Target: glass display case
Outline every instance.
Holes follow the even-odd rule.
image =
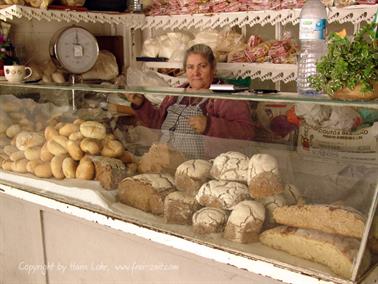
[[[0,183],[87,209],[128,223],[236,255],[245,260],[258,260],[286,269],[324,280],[345,283],[359,282],[375,267],[377,259],[375,214],[378,190],[377,142],[373,124],[361,126],[358,137],[370,132],[373,138],[363,141],[351,151],[341,145],[341,140],[353,140],[351,132],[333,129],[335,144],[327,144],[318,137],[309,138],[309,144],[303,143],[304,130],[301,125],[305,118],[295,113],[300,121],[297,138],[292,144],[270,143],[223,134],[236,132],[225,125],[221,135],[181,135],[171,128],[168,132],[143,126],[131,113],[120,112],[115,106],[130,107],[124,94],[136,92],[147,96],[164,95],[203,98],[207,101],[222,100],[226,103],[238,102],[248,105],[253,117],[253,104],[262,102],[295,103],[295,109],[306,107],[325,107],[331,109],[352,109],[376,114],[378,105],[374,102],[353,102],[333,101],[326,97],[299,97],[292,94],[214,93],[187,93],[185,89],[161,88],[123,88],[109,86],[18,84],[1,83],[0,107],[1,121],[1,160]]]
[[[120,87],[108,83],[92,84],[8,83],[0,80],[0,203],[6,205],[10,196],[58,211],[139,237],[148,242],[188,253],[224,264],[238,268],[228,276],[230,281],[246,271],[273,281],[295,283],[377,283],[378,227],[376,216],[378,185],[378,101],[335,101],[326,96],[300,96],[295,92],[296,64],[252,63],[233,63],[219,62],[217,72],[244,79],[269,80],[269,88],[279,92],[261,94],[250,92],[188,92],[182,88],[156,87]],[[12,23],[13,38],[18,54],[26,65],[35,60],[43,76],[50,38],[57,30],[73,23],[87,29],[99,38],[117,37],[118,52],[125,67],[142,65],[149,70],[179,70],[183,62],[137,62],[136,58],[141,56],[143,41],[170,31],[196,32],[208,29],[234,28],[244,36],[256,34],[266,36],[265,40],[282,40],[286,31],[297,35],[300,9],[286,9],[204,14],[146,16],[142,14],[108,13],[40,9],[19,5],[0,8],[0,19]],[[222,115],[215,112],[204,133],[185,135],[176,130],[178,120],[189,120],[189,115],[178,112],[170,125],[162,130],[159,122],[148,124],[140,121],[126,98],[126,93],[139,93],[157,104],[165,96],[214,106],[216,100],[230,106]],[[329,32],[346,28],[349,34],[355,33],[361,25],[372,20],[378,8],[378,4],[328,8]],[[23,218],[9,204],[0,220],[3,236],[16,227],[25,228]],[[29,245],[29,234],[20,235],[29,247],[37,247],[40,263],[47,265],[45,237],[40,235],[44,228],[38,228],[36,245]],[[20,244],[10,244],[7,254],[14,256],[16,266],[24,262],[27,252],[12,253]],[[160,77],[170,86],[181,85],[185,78],[159,73]],[[232,124],[223,119],[231,114],[236,117],[243,112],[248,115],[248,122]],[[52,283],[64,275],[51,271],[50,278],[45,275],[34,283]],[[32,211],[39,227],[44,227],[43,213]],[[56,222],[62,231],[75,231],[71,236],[75,240],[76,229]],[[8,275],[18,275],[21,271],[9,266],[4,269]],[[133,247],[139,240],[125,237],[122,241]],[[51,243],[50,251],[59,251],[60,244]],[[218,131],[210,132],[209,126],[218,124]],[[106,234],[101,243],[110,247]],[[74,273],[70,282],[77,281],[79,275]],[[160,247],[151,253],[159,256]],[[117,254],[120,247],[111,247]]]

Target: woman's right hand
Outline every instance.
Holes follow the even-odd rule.
[[[144,96],[142,94],[134,93],[126,93],[125,95],[128,101],[135,105],[135,106],[139,106],[143,103],[144,99]]]

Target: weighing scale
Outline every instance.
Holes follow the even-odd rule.
[[[88,71],[95,65],[99,52],[98,44],[96,39],[87,29],[77,26],[69,26],[57,31],[50,41],[50,55],[54,63],[59,67],[70,73],[70,80],[73,86],[77,81],[79,75]],[[72,90],[72,98],[73,110],[76,111],[75,98],[75,90]]]

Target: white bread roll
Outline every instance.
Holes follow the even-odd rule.
[[[14,162],[9,160],[4,160],[2,163],[2,169],[8,171],[12,171],[13,166]]]
[[[95,169],[94,164],[91,160],[91,159],[84,157],[85,158],[81,159],[79,164],[76,170],[76,178],[81,179],[87,180],[91,180],[94,178],[95,174]]]
[[[67,178],[75,178],[76,176],[76,174],[77,162],[72,159],[73,158],[68,157],[63,160],[62,167],[64,175]]]
[[[47,143],[47,148],[50,153],[55,156],[60,155],[68,153],[67,152],[66,148],[63,147],[59,144],[53,140],[49,140]]]
[[[5,154],[9,156],[13,153],[19,151],[19,149],[17,149],[17,147],[13,145],[8,145],[4,147],[3,150]]]
[[[21,129],[20,125],[16,124],[14,124],[12,125],[7,128],[5,134],[6,132],[7,137],[11,138],[15,137],[18,133],[20,133],[22,129]]]
[[[75,119],[73,122],[73,124],[80,126],[83,122],[86,122],[84,120],[77,118],[79,119]]]
[[[35,168],[38,165],[44,163],[42,160],[32,160],[28,162],[26,166],[27,172],[34,174]]]
[[[62,166],[63,166],[63,160],[68,156],[64,154],[61,155],[55,156],[52,158],[50,166],[51,166],[51,171],[53,176],[57,179],[64,179],[65,177]]]
[[[35,132],[21,132],[17,135],[16,140],[16,147],[20,150],[25,151],[26,149],[34,147],[43,145],[45,141],[44,136],[40,134]]]
[[[52,126],[48,126],[45,128],[44,135],[46,140],[50,140],[55,136],[59,135],[58,130],[54,129],[56,128]]]
[[[67,143],[67,150],[69,154],[73,160],[77,161],[81,160],[84,155],[84,154],[80,147],[80,143],[76,141],[69,140]]]
[[[63,127],[59,129],[59,135],[60,135],[68,137],[73,133],[78,132],[79,130],[79,126],[75,124],[71,123],[68,123],[63,126]]]
[[[105,142],[102,150],[101,151],[101,155],[107,157],[113,158],[117,158],[121,156],[124,152],[124,148],[122,144],[119,141],[115,140],[110,140],[110,139]]]
[[[85,137],[81,134],[82,133],[78,131],[78,132],[71,133],[69,136],[69,140],[76,141],[80,141]]]
[[[0,137],[0,147],[3,147],[10,144],[10,139],[8,137],[4,136]]]
[[[105,126],[98,122],[94,121],[87,121],[80,124],[80,131],[83,136],[89,138],[98,139],[100,140],[105,138],[106,134],[106,130]]]
[[[96,155],[100,154],[101,150],[101,143],[98,141],[94,139],[88,138],[84,138],[80,143],[80,147],[82,151],[91,155]]]
[[[47,142],[42,146],[40,154],[40,160],[44,161],[44,162],[48,161],[52,161],[50,160],[55,156],[51,153],[50,153],[47,147]]]
[[[25,159],[19,159],[21,160],[17,160],[13,165],[12,171],[13,170],[15,172],[22,173],[26,173],[27,171],[27,165],[29,161]]]
[[[25,157],[24,152],[22,151],[16,151],[18,152],[14,152],[9,156],[10,160],[14,161],[18,161],[18,160],[26,158]]]
[[[40,159],[41,151],[42,146],[38,146],[30,148],[29,148],[24,151],[25,158],[30,161],[32,160],[36,160]]]
[[[44,178],[50,178],[52,175],[51,168],[49,160],[48,162],[44,162],[35,166],[34,173],[37,177]]]

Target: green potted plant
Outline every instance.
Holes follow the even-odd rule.
[[[320,59],[316,66],[317,70],[317,74],[309,78],[312,87],[319,91],[327,94],[333,98],[347,100],[369,100],[378,98],[378,43],[375,30],[377,24],[373,23],[369,23],[362,27],[352,40],[346,36],[345,30],[339,33],[331,33],[328,44],[328,51],[326,55]]]

